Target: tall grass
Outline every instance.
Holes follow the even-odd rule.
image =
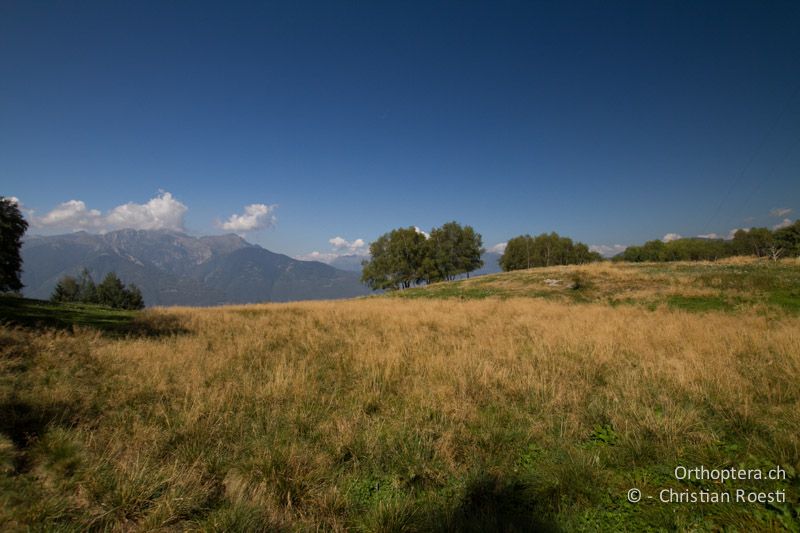
[[[88,329],[72,333],[0,328],[0,527],[7,530],[37,528],[118,530],[191,529],[204,530],[347,529],[368,531],[686,528],[698,530],[731,527],[748,530],[789,528],[797,518],[798,477],[762,489],[787,488],[793,502],[784,506],[671,506],[650,501],[633,506],[624,497],[633,485],[653,495],[662,487],[686,488],[670,476],[675,465],[777,465],[800,472],[800,318],[755,312],[697,314],[664,308],[644,313],[640,308],[526,299],[414,300],[379,298],[354,301],[147,311],[144,320],[177,322],[181,326],[161,335],[109,338]]]

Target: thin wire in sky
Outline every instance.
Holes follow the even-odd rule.
[[[716,208],[704,226],[704,233],[708,233],[711,228],[711,224],[718,215],[723,206],[729,199],[734,189],[738,185],[765,145],[774,132],[793,101],[800,91],[800,83],[792,92],[782,107],[772,124],[767,130],[764,135],[735,179],[731,182],[725,195],[720,198]]]

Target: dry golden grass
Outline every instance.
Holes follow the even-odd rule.
[[[579,305],[535,299],[417,300],[379,298],[353,301],[239,306],[209,309],[158,309],[145,312],[146,321],[177,320],[185,331],[161,336],[109,339],[89,329],[74,334],[2,329],[2,405],[16,417],[0,429],[0,524],[11,530],[29,525],[126,530],[164,529],[249,530],[257,528],[399,530],[529,527],[533,522],[571,529],[664,527],[701,529],[705,527],[780,528],[784,519],[780,512],[723,507],[699,512],[696,508],[625,504],[625,490],[635,485],[647,491],[677,484],[668,474],[675,465],[777,464],[800,472],[800,318],[747,312],[694,314],[660,308],[650,313],[634,306]],[[620,278],[619,267],[589,267],[594,277]],[[787,482],[796,499],[796,478]],[[27,424],[23,435],[12,425]]]

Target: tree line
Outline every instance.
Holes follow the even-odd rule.
[[[483,266],[482,254],[486,251],[482,248],[482,237],[470,226],[464,226],[454,221],[432,229],[428,237],[415,227],[399,228],[386,233],[370,244],[371,259],[363,262],[362,281],[373,289],[401,289],[434,282],[452,280],[461,275],[469,273]],[[522,235],[509,240],[499,262],[500,267],[505,271],[544,266],[579,264],[602,260],[600,254],[590,251],[587,245],[559,235],[555,232],[536,236]]]
[[[698,260],[715,260],[735,256],[752,256],[769,258],[775,260],[785,257],[800,257],[800,219],[789,226],[774,230],[764,228],[738,229],[730,240],[698,238],[686,238],[665,242],[658,240],[647,241],[642,246],[631,246],[613,258],[616,261],[643,262],[693,261]]]
[[[114,272],[108,273],[101,283],[96,285],[88,271],[84,269],[79,277],[64,276],[57,284],[51,296],[51,301],[65,303],[78,303],[97,304],[119,309],[136,310],[144,308],[144,302],[141,292],[137,286],[133,284],[124,285]]]

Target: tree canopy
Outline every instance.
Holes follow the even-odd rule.
[[[63,277],[56,286],[51,296],[51,300],[55,302],[73,302],[97,304],[108,306],[113,308],[135,310],[144,308],[144,301],[140,290],[133,284],[124,285],[114,272],[108,273],[99,285],[95,284],[88,270],[84,269],[78,279],[70,276]]]
[[[543,233],[535,237],[526,234],[510,239],[503,254],[500,259],[500,266],[505,271],[547,266],[574,264],[580,264],[602,260],[600,254],[590,251],[586,244],[579,242],[574,242],[568,237],[563,237],[554,232],[548,233]]]
[[[448,222],[440,228],[433,228],[428,238],[415,227],[395,229],[381,236],[370,245],[371,260],[363,262],[362,281],[374,289],[394,289],[407,288],[417,284],[454,279],[457,275],[466,274],[484,265],[481,256],[483,252],[481,235],[477,233],[469,226],[462,226],[456,222]]]
[[[22,267],[22,262],[20,251],[23,236],[28,227],[28,223],[24,219],[15,200],[0,196],[0,292],[15,291],[21,290],[23,286],[20,278]]]
[[[484,265],[481,259],[482,249],[482,237],[469,226],[463,227],[455,222],[448,222],[440,228],[433,228],[426,242],[427,249],[423,266],[424,279],[429,282],[455,279],[457,275],[468,274]]]
[[[776,259],[783,257],[797,257],[800,253],[800,219],[787,227],[772,230],[765,228],[738,229],[730,240],[697,238],[686,238],[665,242],[658,240],[651,240],[640,246],[631,246],[613,259],[634,262],[652,262],[714,260],[734,256],[752,256]]]

